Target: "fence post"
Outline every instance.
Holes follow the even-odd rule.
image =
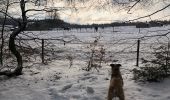
[[[140,34],[141,30],[139,27],[139,32]]]
[[[136,62],[136,66],[139,66],[139,58],[140,46],[140,40],[138,38],[137,45],[137,57]]]
[[[42,51],[41,56],[42,62],[44,65],[44,39],[42,39]]]

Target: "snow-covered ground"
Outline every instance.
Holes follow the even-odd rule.
[[[65,49],[74,55],[77,59],[74,59],[73,66],[69,69],[69,61],[66,59],[55,60],[47,65],[39,64],[35,64],[30,68],[25,67],[23,70],[23,75],[11,78],[0,77],[0,100],[106,100],[107,96],[108,89],[110,77],[110,69],[109,65],[111,62],[104,63],[101,68],[99,72],[93,70],[89,72],[82,70],[83,67],[87,66],[83,55],[76,53],[80,53],[79,50],[86,51],[86,45],[88,46],[90,44],[67,44],[61,48]],[[102,37],[100,41],[101,45],[103,45],[106,50],[107,55],[112,54],[113,60],[119,60],[116,63],[122,64],[121,71],[124,81],[124,86],[125,96],[126,100],[170,100],[170,79],[166,79],[162,82],[158,83],[144,83],[136,82],[132,79],[133,75],[131,70],[135,67],[135,55],[136,45],[135,45],[137,38],[147,36],[161,34],[168,32],[170,26],[165,26],[160,28],[156,27],[152,28],[141,29],[139,34],[139,30],[134,27],[115,27],[113,33],[113,28],[98,29],[100,31],[96,33],[93,29],[71,30],[70,32],[62,31],[39,32],[35,32],[39,38],[57,38],[61,37],[67,39],[66,37],[70,35],[74,36],[78,39],[84,42],[94,41],[94,37],[98,36]],[[168,41],[166,36],[162,38],[158,37],[148,38],[142,41],[141,47],[143,51],[148,52],[149,50],[144,44],[151,45],[153,41],[166,43]]]

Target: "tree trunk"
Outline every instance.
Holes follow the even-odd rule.
[[[22,22],[20,23],[18,28],[14,30],[10,36],[9,43],[9,48],[12,54],[16,57],[18,65],[17,66],[14,70],[14,71],[11,72],[9,71],[0,72],[0,75],[5,75],[10,76],[21,75],[22,73],[23,66],[22,57],[19,52],[16,48],[15,41],[16,36],[21,32],[25,30],[27,23],[27,19],[25,9],[25,0],[21,0],[20,2],[20,6],[22,15]]]
[[[24,26],[26,25],[23,25],[17,29],[14,30],[10,36],[9,43],[9,48],[12,54],[16,57],[18,65],[17,66],[14,70],[14,71],[11,72],[9,71],[0,72],[0,75],[13,76],[21,75],[22,73],[23,66],[22,57],[19,52],[20,51],[17,51],[15,43],[15,39],[18,34],[26,28]]]
[[[17,30],[15,31],[10,35],[9,44],[9,48],[13,55],[16,57],[18,65],[17,66],[15,70],[14,71],[15,75],[21,75],[23,67],[22,64],[23,66],[22,61],[22,57],[19,52],[20,51],[17,51],[15,43],[15,39],[17,35],[21,32],[22,29],[20,27],[19,29],[15,29]]]

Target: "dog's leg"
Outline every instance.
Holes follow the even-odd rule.
[[[118,93],[119,100],[125,100],[125,98],[123,88],[120,88],[119,91],[119,95]]]
[[[107,99],[108,98],[107,100],[112,100],[114,94],[113,90],[114,92],[114,87],[110,86],[109,88],[108,95]]]

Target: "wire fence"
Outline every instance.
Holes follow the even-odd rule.
[[[98,32],[95,33],[95,30],[84,29],[80,30],[73,30],[72,32],[64,31],[57,31],[57,33],[49,32],[56,36],[50,37],[48,37],[49,33],[47,32],[43,32],[35,35],[35,34],[30,32],[26,32],[29,33],[34,34],[33,36],[26,35],[27,38],[24,38],[24,36],[18,36],[16,40],[17,47],[21,52],[21,53],[24,58],[29,58],[30,60],[29,56],[33,56],[34,55],[36,61],[38,56],[38,61],[42,62],[40,63],[45,63],[49,60],[54,59],[60,60],[67,59],[69,55],[70,57],[71,55],[74,59],[83,60],[87,60],[89,57],[90,52],[91,54],[91,45],[94,44],[96,38],[100,38],[97,44],[98,48],[104,48],[105,50],[105,61],[109,61],[111,62],[120,59],[128,60],[132,60],[136,61],[136,65],[139,66],[140,63],[142,58],[146,58],[152,56],[155,49],[160,46],[163,45],[168,46],[169,41],[167,37],[165,36],[157,36],[153,35],[153,37],[142,38],[138,37],[139,33],[138,34],[136,29],[135,33],[132,33],[117,31],[114,27],[114,31],[109,29],[105,29],[105,30],[102,29],[98,30],[103,32],[102,35]],[[133,37],[128,37],[128,35],[135,35],[137,34],[138,35]],[[40,37],[39,37],[39,35],[46,35],[44,36],[48,38]],[[10,55],[8,51],[5,55]],[[93,37],[93,38],[89,40],[89,37]],[[93,35],[89,35],[86,33],[89,33]],[[59,36],[55,35],[57,34],[61,35]],[[123,38],[119,39],[121,38],[119,37],[125,37]]]
[[[120,57],[124,59],[130,60],[131,59],[136,60],[136,66],[139,66],[140,60],[142,58],[146,58],[150,56],[151,56],[154,51],[154,49],[162,45],[166,45],[169,43],[167,42],[155,42],[157,41],[151,42],[147,40],[137,39],[129,40],[131,39],[125,39],[127,40],[111,41],[107,43],[106,43],[102,41],[102,42],[99,41],[97,45],[99,46],[97,47],[103,47],[105,50],[105,55],[106,60],[111,61],[115,60],[116,59],[120,59]],[[32,44],[32,48],[37,49],[35,48],[39,48],[39,52],[42,64],[46,62],[46,60],[50,59],[51,56],[49,56],[48,52],[53,52],[53,55],[55,55],[55,53],[63,53],[63,54],[62,56],[66,56],[64,54],[65,54],[69,54],[74,55],[75,58],[80,59],[87,58],[88,53],[91,53],[91,50],[90,45],[94,43],[95,39],[94,41],[84,42],[77,38],[71,39],[68,41],[61,39],[42,39],[38,38],[26,39],[21,39],[21,38],[16,40],[20,41],[24,41],[23,42],[27,41],[28,44]],[[64,59],[64,58],[59,55],[57,56],[62,58],[60,59]],[[36,47],[35,45],[35,40],[37,45]]]

